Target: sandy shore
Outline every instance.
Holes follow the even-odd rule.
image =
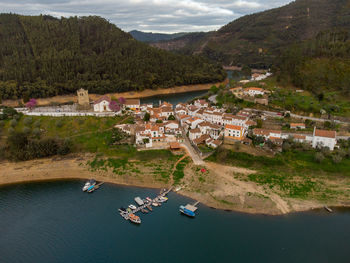
[[[162,89],[158,89],[154,90],[148,89],[138,92],[134,91],[119,93],[111,93],[105,94],[111,97],[117,98],[122,97],[130,99],[131,98],[142,98],[151,97],[159,95],[164,95],[181,93],[197,91],[208,90],[214,85],[219,85],[227,83],[225,82],[221,82],[217,83],[201,84],[196,85],[178,86],[170,88]],[[61,104],[71,102],[76,102],[78,97],[74,94],[75,95],[68,95],[56,96],[48,98],[43,98],[37,99],[38,105],[43,106],[48,105],[51,103],[59,103]],[[14,107],[19,106],[20,100],[4,100],[2,105]],[[89,94],[90,100],[92,101],[96,100],[102,96],[98,94]]]
[[[278,215],[324,207],[323,204],[310,200],[299,200],[282,198],[278,195],[259,186],[251,182],[242,181],[232,176],[232,172],[245,173],[250,173],[254,171],[241,168],[222,166],[212,163],[206,163],[209,173],[206,177],[207,182],[196,185],[196,180],[192,179],[199,176],[194,174],[196,166],[191,165],[186,168],[183,189],[178,193],[199,201],[203,204],[216,209],[230,210],[256,214]],[[162,188],[169,187],[169,185],[153,180],[152,177],[137,177],[117,175],[111,171],[99,171],[93,172],[88,169],[86,162],[93,159],[93,155],[85,154],[87,155],[71,156],[64,158],[52,158],[14,163],[5,161],[1,163],[0,180],[0,185],[5,185],[26,182],[57,180],[82,179],[87,179],[94,178],[98,181],[102,181],[122,185],[151,188]],[[333,206],[345,206],[349,205],[342,202],[327,204]]]

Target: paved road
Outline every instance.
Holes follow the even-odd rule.
[[[188,137],[187,137],[185,132],[183,128],[184,127],[181,127],[184,140],[183,144],[182,142],[181,145],[184,149],[185,148],[188,153],[191,157],[195,165],[204,165],[205,163],[202,159],[200,155],[195,151],[190,142]]]

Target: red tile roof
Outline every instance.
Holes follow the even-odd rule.
[[[314,135],[319,137],[332,138],[336,138],[336,131],[325,130],[321,130],[315,129]]]

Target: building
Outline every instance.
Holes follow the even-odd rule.
[[[241,97],[245,94],[244,93],[243,87],[239,86],[241,87],[236,87],[229,90],[231,91],[234,96],[235,94],[235,96],[240,98]]]
[[[314,128],[313,134],[312,147],[314,148],[323,147],[327,147],[331,150],[334,150],[334,148],[337,142],[336,137],[336,131],[324,130],[320,130],[315,127]]]
[[[124,105],[124,108],[128,108],[132,110],[140,110],[140,100],[138,99],[127,99]]]
[[[272,130],[257,128],[256,127],[253,131],[253,135],[263,137],[267,140],[267,139],[274,138],[282,138],[282,132],[279,130]]]
[[[192,141],[200,137],[202,134],[199,128],[195,128],[197,129],[193,129],[189,130],[189,139]]]
[[[264,95],[265,93],[264,89],[256,87],[248,87],[250,88],[245,88],[244,90],[244,94],[249,96],[253,96],[251,97],[258,95]]]
[[[194,104],[196,107],[203,108],[207,108],[209,106],[208,102],[202,99],[201,100],[199,99],[195,101],[194,100]]]
[[[232,139],[234,140],[241,141],[244,139],[245,133],[245,128],[241,126],[228,124],[225,126],[224,137],[225,135],[225,140],[228,139]]]
[[[291,129],[305,129],[306,128],[304,123],[291,123],[290,126]]]
[[[195,117],[190,117],[192,118],[189,118],[184,122],[188,124],[191,129],[195,129],[199,123],[203,122],[203,120],[199,118]]]
[[[109,107],[111,100],[108,96],[104,96],[98,99],[98,100],[94,102],[94,111],[97,112],[110,112],[112,111]]]
[[[78,106],[81,108],[87,109],[90,108],[90,103],[89,99],[88,90],[80,89],[78,91],[77,89],[78,102]]]

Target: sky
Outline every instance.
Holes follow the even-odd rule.
[[[138,30],[148,32],[161,32],[165,33],[184,32],[207,31],[217,30],[222,26],[244,15],[249,14],[284,5],[292,1],[290,0],[0,0],[0,13],[13,13],[29,15],[33,15],[46,14],[58,17],[80,16],[97,15],[105,18],[125,31]]]

